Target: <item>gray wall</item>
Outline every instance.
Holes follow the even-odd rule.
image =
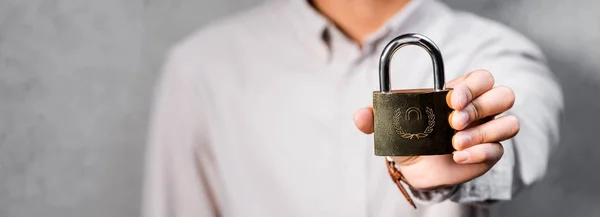
[[[149,86],[154,76],[140,69],[141,32],[142,28],[141,2],[117,0],[87,1],[75,0],[0,0],[0,216],[51,216],[134,216],[137,212],[140,175],[140,163]]]
[[[61,217],[78,216],[138,216],[142,161],[147,120],[151,92],[165,49],[208,21],[254,5],[262,0],[136,0],[0,0],[0,217],[39,216]],[[600,165],[600,148],[593,138],[600,116],[595,114],[600,108],[597,96],[600,92],[600,15],[596,15],[600,4],[591,0],[582,1],[514,0],[447,0],[454,7],[467,9],[510,25],[528,35],[542,46],[566,91],[567,112],[563,126],[562,145],[553,158],[547,179],[520,195],[513,201],[498,207],[495,212],[502,216],[600,216],[600,187],[600,174],[596,173],[596,165]]]

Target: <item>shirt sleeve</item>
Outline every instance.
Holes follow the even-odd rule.
[[[215,194],[211,191],[215,176],[211,172],[210,159],[204,149],[208,144],[205,132],[202,99],[198,85],[190,74],[181,69],[187,68],[186,63],[172,53],[164,67],[157,86],[151,119],[146,152],[144,189],[142,201],[142,217],[203,217],[218,216]]]
[[[563,109],[563,98],[561,89],[554,76],[547,66],[545,58],[539,49],[523,37],[510,35],[496,41],[490,41],[485,49],[473,56],[472,63],[467,71],[486,69],[494,75],[496,86],[503,85],[512,88],[516,97],[514,106],[508,111],[500,116],[509,114],[518,117],[520,124],[520,131],[514,138],[502,142],[504,149],[504,156],[489,172],[475,179],[460,185],[449,199],[460,203],[489,204],[497,201],[510,200],[513,196],[524,188],[540,180],[546,173],[550,154],[558,144],[559,138],[559,123]]]

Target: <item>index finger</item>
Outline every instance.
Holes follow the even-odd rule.
[[[466,75],[451,82],[451,86],[453,86],[453,90],[449,92],[449,97],[448,102],[450,107],[456,110],[462,110],[474,99],[493,88],[494,83],[494,79],[491,73],[485,70],[477,70]]]

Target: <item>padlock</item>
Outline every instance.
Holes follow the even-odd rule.
[[[447,105],[446,97],[451,89],[445,87],[445,75],[442,55],[438,47],[431,39],[419,34],[410,33],[398,36],[388,43],[380,56],[379,69],[380,91],[373,91],[374,127],[374,148],[376,156],[411,156],[451,154],[455,151],[452,145],[452,138],[456,131],[450,125],[448,118],[453,110]],[[391,90],[390,77],[390,62],[395,52],[401,48],[409,45],[415,45],[425,49],[432,59],[433,67],[434,88],[416,89]]]

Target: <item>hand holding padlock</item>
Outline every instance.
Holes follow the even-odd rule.
[[[387,156],[392,156],[396,168],[402,173],[403,177],[414,189],[430,189],[442,186],[450,186],[466,182],[480,176],[489,170],[503,156],[503,148],[499,142],[511,138],[519,132],[519,123],[516,117],[509,115],[497,118],[495,116],[510,109],[514,102],[515,96],[511,89],[505,86],[494,87],[494,80],[492,74],[484,70],[479,70],[464,75],[447,83],[445,87],[453,89],[442,93],[443,98],[435,94],[435,90],[440,85],[435,85],[434,90],[424,91],[430,93],[430,106],[435,116],[435,125],[430,134],[425,137],[419,138],[415,135],[397,135],[402,132],[413,134],[424,133],[428,126],[429,118],[426,105],[420,107],[420,112],[407,109],[396,112],[403,105],[389,107],[388,133],[394,136],[396,141],[409,141],[422,140],[438,132],[436,126],[443,125],[445,121],[452,129],[442,128],[441,133],[453,131],[448,138],[443,136],[440,143],[433,142],[424,146],[439,146],[432,149],[410,148],[388,148],[382,145],[383,149],[378,155]],[[370,134],[382,128],[376,128],[375,117],[373,107],[369,107],[358,110],[355,115],[354,121],[358,129],[366,134]],[[398,42],[415,41],[422,43],[429,43],[439,52],[431,40],[417,34],[407,34],[397,38],[389,43],[389,51],[394,51],[400,47]],[[441,100],[449,108],[447,116],[437,114],[437,108],[445,108],[440,104]],[[397,130],[393,121],[396,113],[400,113],[397,118],[402,127],[402,131]],[[416,143],[391,142],[391,145],[398,146]],[[414,120],[423,122],[409,129],[406,125],[411,125]],[[443,79],[436,78],[437,84],[443,84]],[[390,91],[384,84],[381,92]],[[378,116],[381,110],[376,110]]]

